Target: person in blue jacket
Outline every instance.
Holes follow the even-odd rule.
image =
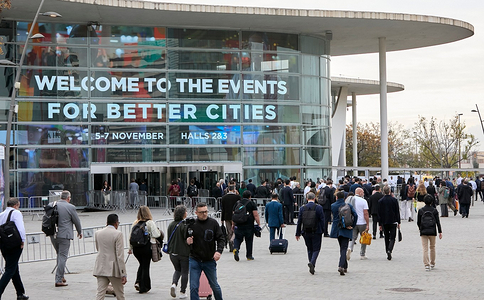
[[[283,208],[281,203],[279,203],[277,194],[273,193],[271,196],[271,201],[266,204],[265,211],[265,220],[270,230],[270,242],[275,238],[276,229],[277,230],[282,227],[285,227],[283,217]]]
[[[353,227],[355,227],[357,222],[358,216],[355,210],[351,204],[349,204],[353,215],[354,219],[352,226],[345,228],[340,228],[340,223],[339,208],[346,204],[344,200],[344,192],[339,190],[336,194],[337,199],[336,202],[331,205],[331,210],[333,215],[333,219],[331,231],[330,236],[332,238],[337,238],[339,243],[340,249],[340,258],[338,266],[338,271],[340,275],[344,275],[347,271],[348,265],[346,254],[348,247],[349,242],[353,235]]]

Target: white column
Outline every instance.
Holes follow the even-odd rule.
[[[380,113],[381,135],[381,175],[382,179],[388,178],[389,169],[388,156],[388,128],[387,121],[388,123],[387,114],[387,85],[386,62],[386,37],[379,37],[379,63],[380,85]]]
[[[342,87],[340,97],[337,102],[333,108],[334,112],[332,118],[331,136],[332,146],[332,166],[345,167],[346,165],[345,149],[346,116],[346,112],[348,91],[348,87]],[[334,168],[332,178],[334,181],[338,176],[338,174]],[[341,171],[339,175],[343,175]]]
[[[352,152],[353,150],[353,165],[354,167],[358,167],[357,145],[357,112],[356,93],[352,91],[352,116],[353,138],[352,136],[353,147]],[[355,174],[352,175],[356,175],[357,171],[355,169]]]

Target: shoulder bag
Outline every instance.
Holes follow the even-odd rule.
[[[167,243],[164,244],[162,251],[166,253],[168,253],[168,247],[169,243],[171,240],[174,233],[178,227],[183,221],[183,220],[179,222],[174,229],[171,234],[167,242]]]

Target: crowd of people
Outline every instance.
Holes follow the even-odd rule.
[[[265,222],[269,228],[269,241],[282,237],[281,230],[288,225],[296,225],[295,237],[298,242],[302,236],[307,249],[309,273],[315,274],[316,264],[324,236],[338,239],[339,249],[338,273],[343,276],[348,272],[348,265],[358,238],[372,231],[372,239],[384,238],[386,258],[392,260],[394,245],[398,238],[401,220],[417,221],[422,243],[423,263],[427,272],[435,268],[437,236],[442,239],[441,217],[448,217],[448,210],[452,209],[455,217],[459,212],[463,218],[468,218],[472,199],[484,201],[484,176],[475,179],[459,177],[455,180],[435,178],[420,180],[411,177],[406,180],[398,175],[395,182],[377,178],[365,179],[347,176],[335,183],[330,179],[307,182],[303,191],[294,177],[271,184],[266,179],[257,188],[250,179],[247,185],[239,185],[234,181],[228,182],[225,187],[223,180],[216,183],[221,195],[221,224],[209,215],[206,203],[196,203],[195,218],[187,218],[187,208],[179,204],[174,210],[174,218],[167,228],[166,249],[174,268],[170,293],[172,297],[199,299],[200,279],[205,276],[216,300],[222,300],[222,290],[217,281],[216,268],[224,248],[228,247],[235,260],[240,261],[241,244],[245,241],[245,256],[248,261],[254,261],[253,239],[261,230],[260,209],[252,198],[270,198],[263,210]],[[111,214],[107,217],[106,228],[95,233],[97,257],[93,272],[98,282],[97,299],[104,299],[104,295],[110,292],[120,299],[124,299],[124,286],[127,281],[127,273],[125,264],[123,234],[117,230],[120,221],[116,214]],[[134,288],[141,293],[146,293],[151,289],[150,266],[157,244],[163,244],[164,234],[157,227],[147,206],[140,206],[136,219],[132,225],[128,255],[133,254],[140,264],[134,282]],[[59,200],[49,205],[57,206],[57,231],[50,237],[57,255],[57,268],[53,286],[61,288],[68,285],[64,277],[65,266],[71,241],[74,237],[74,226],[78,234],[78,238],[82,238],[82,227],[75,208],[70,202],[71,196],[69,191],[63,191]],[[0,214],[0,225],[12,222],[17,229],[19,244],[7,249],[2,242],[1,252],[6,262],[5,271],[0,279],[0,297],[11,279],[17,294],[17,299],[28,299],[20,277],[18,263],[25,240],[25,231],[18,199],[12,197],[7,203],[7,209]],[[366,260],[366,243],[360,242],[359,259]],[[300,192],[304,195],[305,203],[299,208],[295,196]],[[193,193],[197,191],[195,179],[192,179],[186,193]],[[141,238],[132,242],[139,231]],[[297,212],[297,224],[293,221]],[[370,217],[374,223],[370,228]],[[0,227],[0,237],[4,229]]]

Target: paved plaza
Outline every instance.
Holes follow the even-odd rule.
[[[245,243],[240,251],[241,261],[236,262],[228,251],[224,252],[218,264],[218,277],[225,300],[254,299],[338,299],[484,299],[483,289],[484,267],[484,242],[482,230],[484,221],[484,203],[478,202],[470,210],[469,219],[462,219],[460,215],[441,219],[443,230],[443,239],[437,241],[437,257],[435,270],[426,273],[423,266],[421,244],[416,222],[402,221],[403,241],[396,244],[391,262],[386,259],[383,239],[372,240],[372,244],[367,249],[368,260],[359,260],[359,243],[355,246],[346,276],[340,276],[337,270],[339,247],[336,239],[324,238],[321,252],[316,267],[316,272],[313,276],[308,272],[307,257],[303,239],[298,242],[294,239],[295,226],[288,226],[286,233],[289,243],[288,253],[284,255],[271,255],[268,250],[269,238],[268,230],[264,230],[261,238],[255,238],[254,261],[245,261]],[[70,286],[63,288],[54,288],[54,275],[50,273],[55,265],[55,261],[25,263],[20,265],[20,271],[29,299],[95,299],[97,282],[92,272],[96,255],[69,258],[67,265],[71,273],[65,275]],[[173,269],[170,259],[165,255],[161,262],[152,263],[151,268],[152,290],[147,294],[138,294],[133,286],[138,263],[134,257],[130,257],[127,264],[128,274],[128,282],[126,286],[126,299],[154,299],[158,300],[173,299],[169,294]],[[104,212],[80,213],[82,225],[86,227],[104,224],[108,213]],[[41,222],[25,216],[27,233],[40,231]],[[119,213],[122,223],[131,223],[135,218],[135,212]],[[14,287],[10,284],[4,294],[2,299],[15,299]],[[168,218],[159,210],[152,210],[155,219]],[[111,295],[105,299],[114,299]]]

